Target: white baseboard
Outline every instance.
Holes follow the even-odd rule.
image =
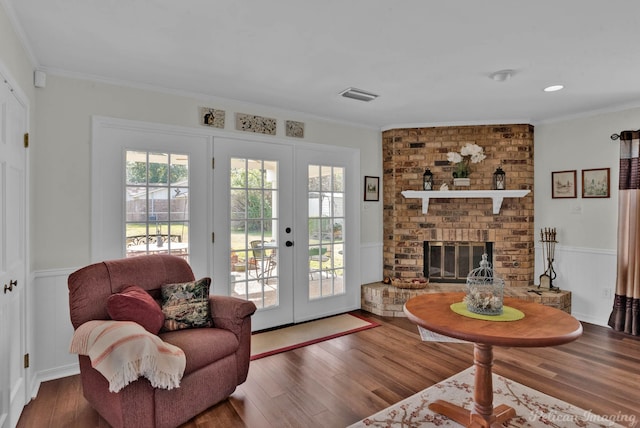
[[[80,373],[79,364],[78,363],[65,366],[57,367],[51,369],[43,370],[37,373],[33,378],[30,385],[31,395],[32,399],[36,397],[40,387],[41,383],[48,381],[62,378],[79,374]]]
[[[572,314],[575,318],[582,322],[584,322],[596,325],[603,327],[609,327],[607,323],[608,319],[604,320],[601,318],[594,317],[589,315],[589,314],[580,313],[573,310]]]

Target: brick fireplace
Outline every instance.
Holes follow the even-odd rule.
[[[526,124],[395,129],[384,131],[382,137],[383,148],[384,254],[384,277],[407,280],[422,277],[424,270],[423,242],[466,243],[492,242],[494,273],[505,279],[506,286],[531,286],[534,282],[534,263],[535,259],[533,187],[534,183],[533,146],[533,126]],[[506,173],[506,189],[511,190],[532,190],[524,198],[505,198],[499,214],[493,214],[491,199],[430,199],[428,214],[423,214],[421,199],[402,197],[403,190],[421,190],[424,170],[428,167],[434,175],[435,193],[443,182],[447,182],[450,189],[454,189],[452,182],[452,167],[447,161],[447,151],[458,151],[467,142],[478,144],[485,150],[486,159],[471,168],[471,185],[463,190],[487,190],[492,188],[494,170],[500,165]]]

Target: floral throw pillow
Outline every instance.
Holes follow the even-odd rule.
[[[171,331],[191,328],[212,327],[211,315],[208,297],[211,280],[210,278],[204,278],[199,280],[190,282],[164,285],[161,287],[162,303],[162,311],[165,317],[164,328],[165,331]]]

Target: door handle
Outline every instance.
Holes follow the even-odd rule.
[[[291,241],[286,241],[285,244],[286,247],[290,247],[294,245],[295,244]]]
[[[7,292],[7,291],[11,292],[15,286],[16,288],[17,286],[17,280],[10,280],[9,285],[5,284],[4,287],[4,294],[8,293]]]

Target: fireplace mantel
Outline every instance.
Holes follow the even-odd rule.
[[[400,193],[406,198],[418,198],[422,199],[422,212],[427,215],[430,199],[468,198],[491,198],[493,202],[493,214],[499,214],[503,200],[505,197],[516,198],[521,198],[530,193],[530,190],[449,190],[421,191],[405,190]]]

